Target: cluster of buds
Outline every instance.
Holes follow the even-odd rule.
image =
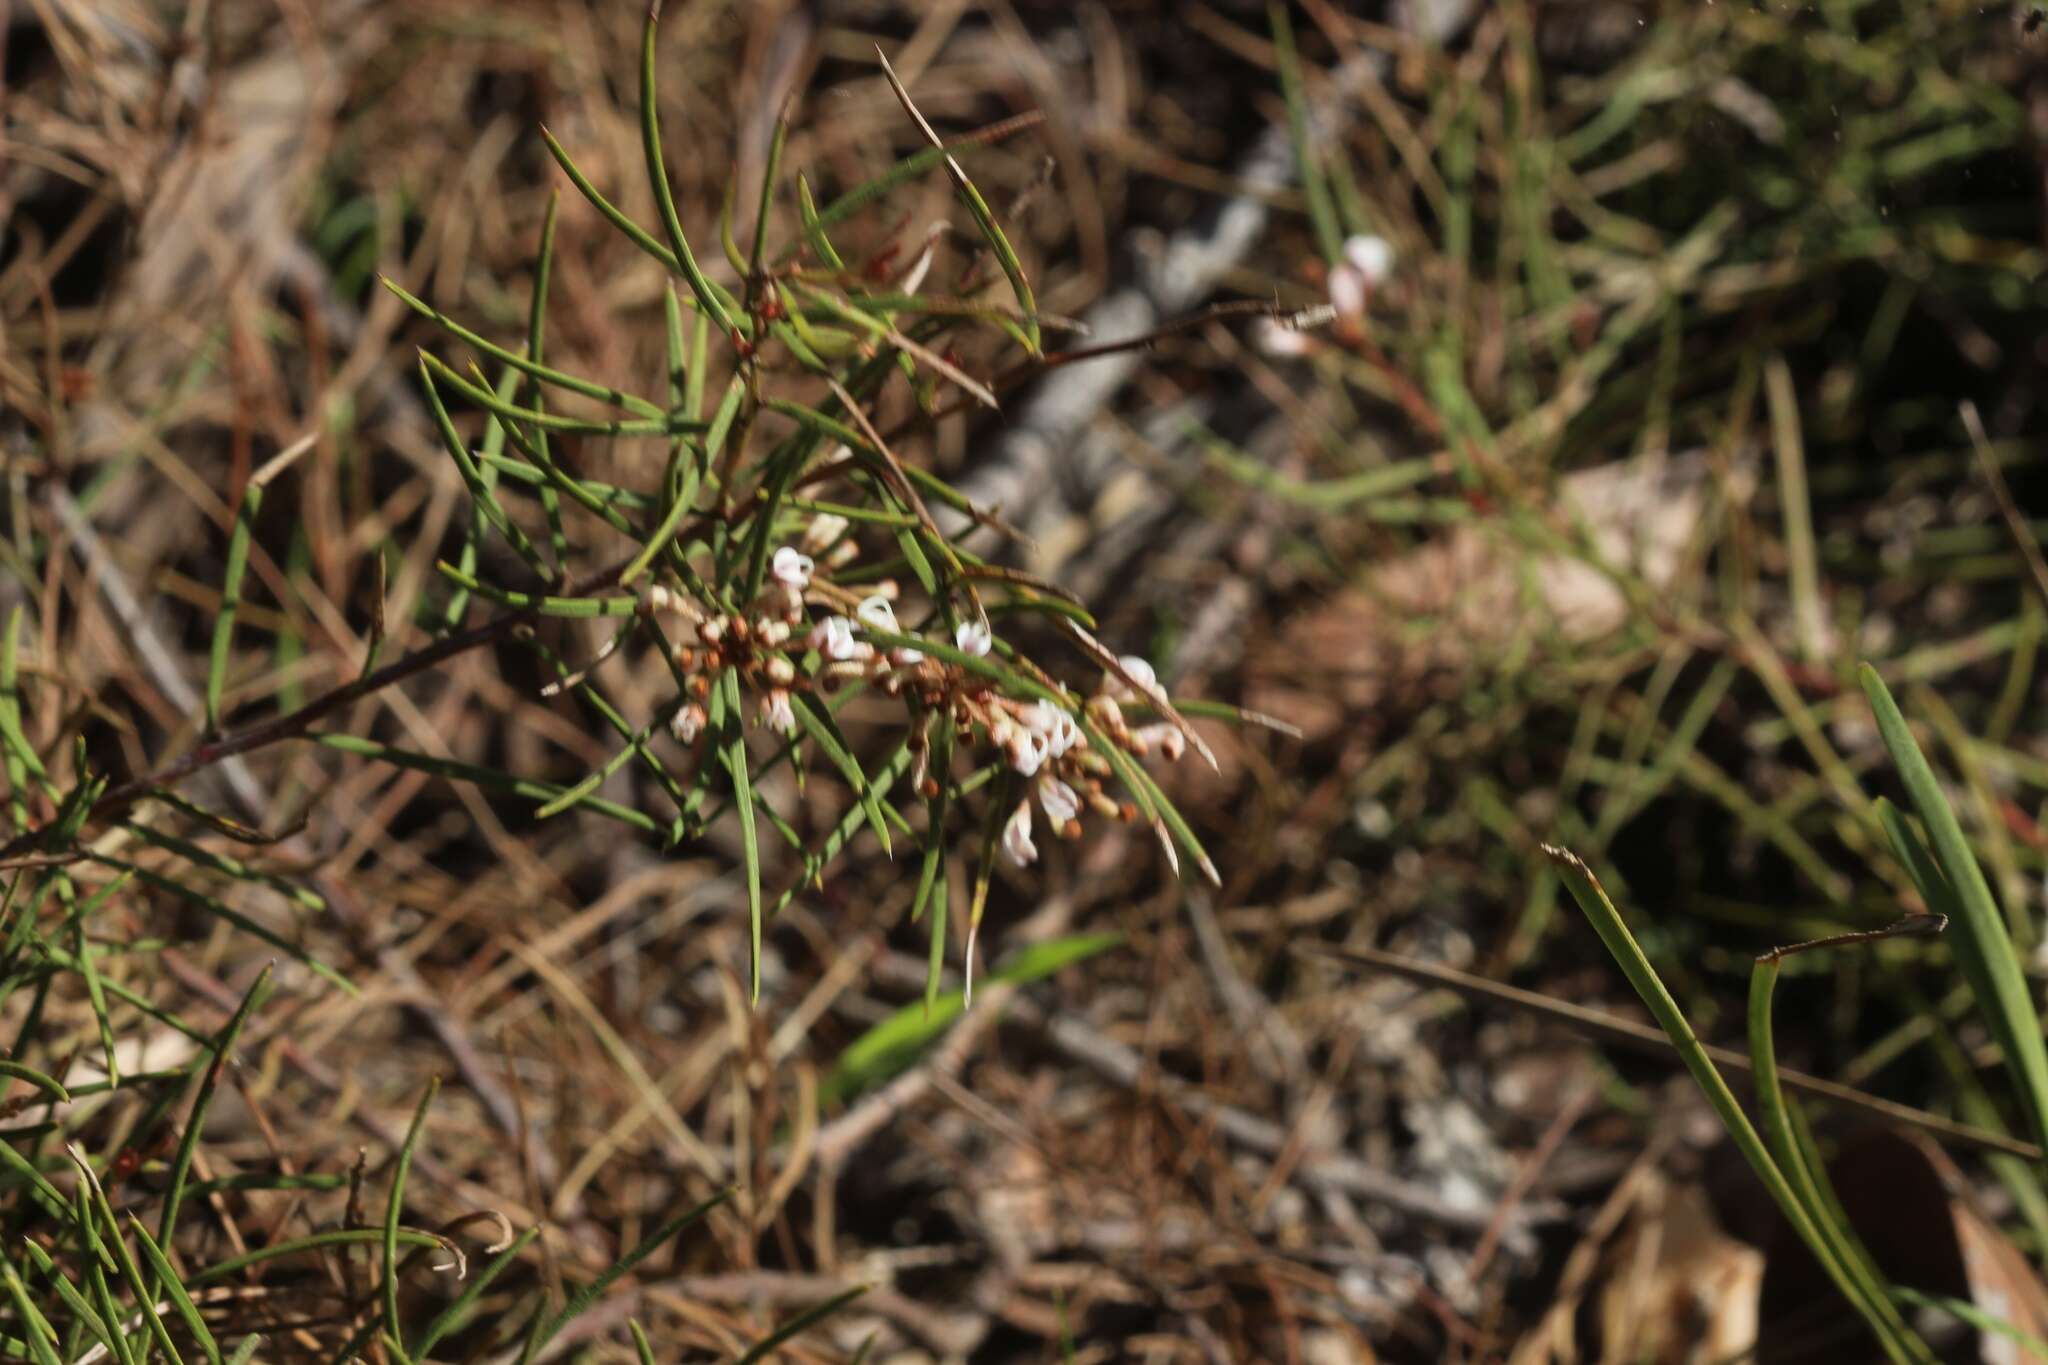
[[[832,689],[858,680],[912,703],[914,713],[941,717],[961,743],[994,747],[1028,790],[1005,824],[1000,846],[1017,866],[1030,865],[1039,855],[1032,838],[1034,800],[1057,837],[1078,838],[1084,813],[1126,822],[1136,818],[1134,806],[1107,793],[1115,768],[1090,742],[1090,732],[1139,759],[1157,753],[1177,761],[1187,746],[1181,730],[1164,721],[1132,727],[1122,709],[1158,689],[1151,665],[1134,656],[1123,657],[1078,709],[1087,729],[1072,710],[1047,699],[1018,700],[983,673],[909,645],[862,637],[907,635],[895,617],[893,583],[860,598],[818,573],[819,557],[831,568],[841,567],[855,552],[842,518],[821,514],[798,543],[775,550],[761,595],[743,613],[711,613],[683,594],[658,586],[650,590],[648,606],[690,623],[695,639],[674,646],[672,657],[689,693],[671,723],[678,740],[692,744],[709,723],[704,703],[719,673],[736,670],[743,693],[760,696],[759,721],[781,735],[798,731],[793,692]],[[996,644],[985,617],[959,621],[952,638],[957,652],[976,659],[988,656]],[[937,796],[925,728],[914,725],[912,786],[926,798]],[[796,662],[807,650],[817,652],[818,666],[806,674]]]
[[[798,728],[791,691],[803,683],[787,648],[806,621],[805,597],[817,568],[816,554],[826,554],[830,565],[849,560],[855,546],[840,539],[848,523],[836,516],[820,516],[811,523],[800,545],[778,547],[770,562],[769,583],[746,612],[709,613],[687,596],[657,584],[648,594],[650,609],[680,617],[692,627],[695,639],[675,645],[671,660],[684,677],[688,697],[672,719],[671,728],[679,742],[693,743],[709,721],[704,703],[715,677],[728,667],[736,669],[744,692],[761,696],[759,719],[778,734],[793,734]]]
[[[1066,711],[1045,700],[1023,703],[1002,696],[985,699],[979,717],[992,742],[1003,750],[1013,770],[1032,785],[1005,823],[1000,844],[1016,866],[1029,866],[1039,855],[1032,838],[1034,797],[1056,837],[1073,838],[1080,834],[1079,817],[1088,810],[1128,823],[1137,813],[1130,802],[1113,800],[1103,788],[1112,771],[1109,761],[1093,749],[1087,734]],[[1174,761],[1185,751],[1185,738],[1176,727],[1164,721],[1132,729],[1124,720],[1120,703],[1139,699],[1127,677],[1152,688],[1157,682],[1149,663],[1133,655],[1118,660],[1123,676],[1107,671],[1097,692],[1082,707],[1090,724],[1108,740],[1140,759],[1155,751]]]

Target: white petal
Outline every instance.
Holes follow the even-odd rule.
[[[876,594],[865,599],[857,606],[856,615],[865,625],[875,630],[895,634],[901,633],[890,602],[886,597]]]
[[[1306,355],[1315,349],[1316,341],[1304,331],[1287,325],[1272,317],[1262,317],[1255,322],[1252,332],[1252,344],[1260,353],[1270,358],[1294,358]]]
[[[1027,866],[1036,861],[1038,853],[1031,837],[1031,824],[1030,803],[1028,799],[1021,802],[1006,823],[1001,840],[1003,850],[1018,867]]]
[[[823,619],[815,625],[806,639],[807,646],[817,650],[828,660],[842,662],[859,657],[860,643],[854,639],[852,624],[846,617],[834,616]]]
[[[1076,819],[1080,809],[1080,798],[1070,786],[1050,774],[1045,774],[1039,778],[1038,789],[1040,802],[1050,822],[1057,829]]]
[[[1050,753],[1050,740],[1043,734],[1033,729],[1021,728],[1013,733],[1010,749],[1010,758],[1014,769],[1021,774],[1028,777],[1036,774]]]
[[[1122,656],[1118,662],[1130,679],[1142,689],[1157,686],[1156,672],[1148,662],[1139,656]]]
[[[812,558],[791,546],[785,545],[776,550],[771,561],[771,575],[777,581],[797,589],[802,589],[808,585],[815,566]]]
[[[1328,294],[1331,305],[1339,316],[1354,318],[1361,316],[1365,307],[1367,287],[1365,276],[1349,263],[1339,265],[1330,272],[1328,283]]]
[[[801,540],[802,549],[815,554],[821,552],[835,543],[846,530],[849,524],[846,518],[831,513],[820,513],[813,517]]]
[[[988,627],[977,619],[960,622],[955,631],[956,648],[975,657],[986,657],[992,649],[992,638]]]
[[[1348,263],[1357,270],[1368,287],[1376,286],[1390,274],[1394,263],[1394,251],[1390,243],[1383,238],[1373,235],[1360,234],[1349,237],[1343,245],[1343,253]]]

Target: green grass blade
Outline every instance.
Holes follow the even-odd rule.
[[[1780,1084],[1775,1054],[1772,1007],[1782,963],[1775,956],[1765,956],[1753,968],[1748,1011],[1748,1032],[1754,1086],[1764,1138],[1794,1195],[1804,1210],[1813,1236],[1808,1249],[1867,1322],[1892,1360],[1922,1365],[1934,1365],[1931,1352],[1906,1325],[1846,1222],[1838,1217],[1835,1204],[1822,1196],[1803,1136],[1795,1130],[1790,1104]]]
[[[938,1039],[966,1008],[963,990],[945,991],[929,1004],[922,1001],[906,1005],[864,1032],[841,1052],[820,1087],[820,1104],[842,1101],[882,1083],[908,1066],[923,1050]],[[1123,937],[1118,934],[1072,935],[1027,947],[1009,958],[990,975],[995,981],[1026,985],[1123,943]]]
[[[1856,1291],[1838,1265],[1823,1254],[1821,1238],[1799,1196],[1757,1132],[1686,1019],[1600,885],[1582,860],[1566,849],[1546,844],[1543,849],[1557,868],[1560,877],[1629,982],[1666,1035],[1730,1135],[1732,1141],[1798,1235],[1810,1247],[1846,1298],[1862,1312]],[[1894,1355],[1895,1360],[1906,1361],[1914,1358]]]
[[[212,1046],[210,1059],[174,1157],[159,1219],[157,1239],[164,1246],[172,1245],[190,1171],[219,1080],[237,1040],[252,1011],[267,992],[271,968],[264,966]]]
[[[868,1292],[869,1286],[859,1284],[805,1310],[735,1359],[732,1365],[752,1365],[767,1358],[777,1347],[799,1335],[841,1308]]]
[[[139,1220],[131,1215],[129,1219],[130,1231],[138,1243],[154,1277],[158,1279],[174,1310],[211,1365],[223,1365],[219,1347],[190,1294],[167,1255]]]
[[[417,1107],[404,1140],[398,1151],[386,1205],[382,1244],[383,1256],[381,1288],[386,1331],[396,1340],[403,1355],[403,1324],[399,1313],[398,1244],[404,1189],[414,1154],[423,1135],[426,1116],[438,1092],[439,1080],[431,1079]]]
[[[483,1294],[502,1272],[515,1264],[519,1255],[539,1234],[538,1227],[527,1229],[472,1276],[461,1294],[430,1320],[419,1339],[416,1350],[419,1359],[426,1361],[444,1336],[461,1326]]]
[[[53,1344],[56,1340],[55,1332],[37,1309],[12,1261],[0,1255],[0,1276],[16,1306],[17,1316],[30,1356],[37,1365],[61,1365]]]
[[[1859,679],[1874,713],[1879,731],[1932,844],[1933,853],[1952,893],[1957,954],[2004,1056],[2036,1141],[2048,1146],[2048,1050],[2017,951],[1962,829],[1919,745],[1880,676],[1867,662],[1859,668]]]
[[[1336,212],[1317,151],[1287,8],[1277,0],[1271,0],[1268,7],[1282,89],[1287,109],[1297,168],[1308,204],[1316,239],[1327,265],[1334,268],[1343,261],[1343,242]]]

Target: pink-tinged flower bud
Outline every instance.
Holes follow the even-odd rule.
[[[908,647],[896,647],[890,651],[889,657],[891,662],[900,667],[909,668],[921,663],[925,657],[924,652]]]
[[[832,616],[817,622],[806,638],[807,647],[818,650],[825,659],[835,662],[847,662],[861,657],[865,646],[854,637],[852,624],[846,617]]]
[[[775,687],[765,695],[761,710],[762,721],[775,732],[787,734],[796,730],[797,724],[789,692],[785,688]]]
[[[771,559],[770,574],[776,581],[794,589],[801,590],[808,586],[815,566],[813,559],[792,546],[784,545],[777,549]]]
[[[762,646],[770,648],[779,647],[791,638],[794,630],[788,621],[775,618],[765,618],[756,624],[755,632],[758,643]]]
[[[1077,818],[1080,808],[1080,799],[1070,786],[1048,773],[1040,777],[1038,783],[1039,800],[1049,821],[1056,832]]]
[[[724,638],[728,627],[727,618],[719,617],[700,624],[698,632],[700,638],[706,645],[715,645]]]
[[[685,744],[693,744],[707,722],[707,715],[704,707],[692,701],[680,709],[671,721],[671,731],[677,740]]]
[[[1124,676],[1106,670],[1098,696],[1106,698],[1131,698],[1157,686],[1156,673],[1148,662],[1138,655],[1121,656],[1118,661]],[[1126,683],[1126,675],[1131,681]]]
[[[1345,262],[1330,270],[1328,281],[1328,295],[1331,305],[1339,317],[1355,319],[1363,316],[1368,290],[1364,276],[1354,267]]]
[[[1186,747],[1186,737],[1177,727],[1169,723],[1163,722],[1136,729],[1131,735],[1132,747],[1142,754],[1155,748],[1170,761],[1178,761],[1184,754]]]
[[[1016,866],[1025,868],[1037,860],[1038,853],[1031,836],[1030,802],[1028,798],[1021,802],[1005,824],[1001,841],[1003,850]]]
[[[795,679],[795,665],[784,655],[775,655],[770,657],[765,667],[765,672],[770,682],[778,686],[786,686]]]
[[[846,518],[831,513],[820,513],[811,520],[800,540],[800,549],[813,554],[821,553],[835,544],[850,525]],[[845,447],[841,445],[840,450],[845,452]]]
[[[992,634],[986,624],[978,620],[968,620],[957,624],[955,631],[956,647],[964,653],[977,657],[985,657],[992,651]]]
[[[1391,272],[1395,258],[1393,247],[1383,238],[1373,235],[1360,234],[1349,237],[1344,243],[1342,249],[1346,261],[1358,274],[1368,291],[1383,282]]]

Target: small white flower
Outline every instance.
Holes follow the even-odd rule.
[[[1046,735],[1027,727],[1020,727],[1012,732],[1007,750],[1014,770],[1026,777],[1035,775],[1050,754],[1050,741]]]
[[[1357,234],[1344,241],[1342,250],[1348,264],[1357,271],[1368,289],[1375,287],[1387,278],[1393,267],[1395,256],[1392,244],[1377,235]]]
[[[1357,318],[1363,315],[1368,291],[1368,285],[1365,276],[1348,262],[1337,266],[1330,271],[1328,282],[1328,295],[1331,305],[1340,317]]]
[[[1299,327],[1289,325],[1274,317],[1262,317],[1255,322],[1252,331],[1252,344],[1261,354],[1274,359],[1296,358],[1310,354],[1317,348],[1317,340]]]
[[[1031,824],[1030,802],[1028,798],[1021,802],[1006,823],[1002,836],[1002,849],[1017,867],[1025,867],[1036,861],[1038,852],[1031,838]]]
[[[1121,656],[1118,662],[1125,677],[1131,679],[1129,683],[1114,673],[1105,673],[1101,694],[1114,698],[1130,696],[1157,687],[1156,672],[1148,662],[1138,655]]]
[[[830,513],[820,513],[813,517],[800,540],[800,545],[803,550],[813,554],[820,553],[834,544],[847,529],[849,524],[846,518]]]
[[[1080,742],[1082,736],[1078,727],[1068,713],[1042,698],[1034,706],[1026,721],[1032,730],[1044,738],[1049,756],[1056,758],[1062,756]]]
[[[992,646],[992,635],[987,625],[978,620],[966,620],[955,627],[955,646],[962,652],[977,657],[985,657],[990,653]]]
[[[762,705],[761,714],[763,722],[778,733],[791,733],[797,729],[797,722],[794,713],[790,694],[785,688],[775,687],[767,692]]]
[[[693,743],[707,722],[707,716],[704,708],[696,702],[690,702],[677,712],[671,722],[671,730],[677,740],[685,744]]]
[[[794,589],[801,590],[808,586],[815,566],[814,559],[788,544],[776,549],[771,561],[771,575],[776,581]]]
[[[875,630],[895,634],[901,633],[890,602],[887,597],[877,594],[864,599],[856,609],[856,615],[862,623]]]
[[[1080,799],[1072,788],[1048,772],[1039,778],[1038,789],[1040,802],[1050,823],[1056,831],[1075,820],[1080,811]]]
[[[832,616],[817,622],[807,637],[806,646],[818,650],[828,661],[843,662],[860,658],[866,646],[854,638],[852,622],[841,616]]]

